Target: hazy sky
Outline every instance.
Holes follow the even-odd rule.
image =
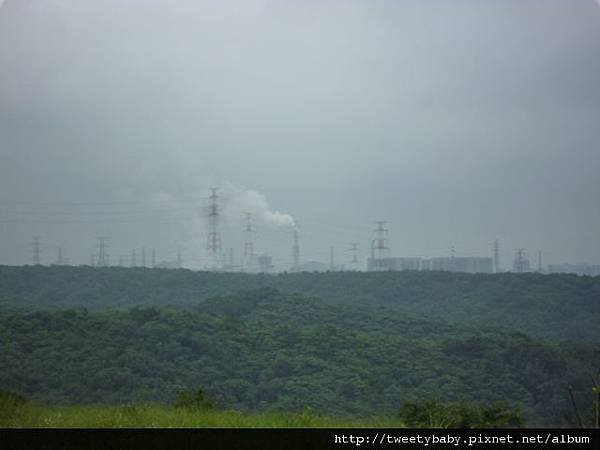
[[[457,255],[491,256],[491,241],[500,239],[502,266],[509,267],[515,248],[525,247],[533,258],[542,249],[546,262],[600,262],[600,8],[595,0],[137,0],[5,0],[0,10],[0,264],[30,263],[32,236],[42,238],[44,263],[54,262],[59,245],[74,264],[88,263],[97,236],[110,236],[112,261],[130,255],[132,248],[157,248],[158,260],[173,260],[180,245],[188,267],[201,268],[207,263],[205,209],[210,186],[218,186],[223,198],[223,248],[239,257],[243,248],[243,211],[255,213],[256,249],[272,253],[280,269],[291,264],[292,216],[300,230],[302,259],[328,262],[330,245],[335,247],[338,264],[346,261],[350,242],[358,242],[366,258],[375,220],[387,220],[392,256],[447,256],[454,245]]]

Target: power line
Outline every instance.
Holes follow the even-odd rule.
[[[218,201],[219,197],[217,194],[217,188],[210,188],[211,192],[210,198],[210,204],[208,208],[209,230],[207,245],[207,249],[212,259],[212,270],[218,270],[221,266],[220,262],[221,256],[221,237],[218,229],[220,212],[219,211]]]
[[[246,224],[244,228],[245,241],[244,246],[244,269],[250,272],[254,271],[254,255],[255,257],[254,249],[253,234],[252,219],[252,215],[249,211],[245,213],[246,219]]]
[[[384,228],[384,225],[388,222],[384,221],[377,221],[374,223],[378,226],[374,231],[375,237],[371,243],[371,257],[374,261],[374,266],[375,270],[383,270],[384,268],[383,261],[386,256],[389,250],[388,243],[388,229]]]
[[[514,271],[518,273],[523,273],[529,271],[529,261],[526,257],[525,251],[522,247],[516,250],[513,266]]]
[[[177,212],[184,212],[195,211],[194,207],[171,208],[151,210],[141,210],[133,211],[129,209],[125,210],[113,210],[91,211],[82,210],[72,211],[23,210],[4,210],[0,211],[0,215],[70,215],[124,215],[129,216],[151,214],[159,214]]]
[[[300,258],[299,234],[299,230],[294,230],[293,237],[294,242],[293,245],[292,251],[293,263],[292,270],[297,270],[299,266]]]
[[[336,267],[335,265],[334,248],[332,245],[330,248],[330,269],[331,271],[335,271]]]
[[[105,267],[109,265],[109,256],[106,250],[108,246],[107,242],[109,238],[105,237],[98,237],[98,252],[97,267]]]
[[[34,266],[35,265],[40,265],[41,263],[41,247],[40,238],[38,237],[34,237],[33,240],[33,253],[32,258]]]
[[[495,273],[500,273],[501,270],[500,267],[499,244],[499,243],[498,239],[495,239],[493,245],[493,249],[494,265]]]
[[[351,248],[347,250],[351,252],[352,252],[352,259],[351,257],[350,263],[354,265],[358,263],[358,255],[359,243],[353,242],[355,243],[351,243]]]

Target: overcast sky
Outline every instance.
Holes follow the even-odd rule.
[[[32,236],[41,237],[44,263],[54,262],[59,245],[74,264],[88,263],[97,236],[110,236],[112,261],[130,256],[132,248],[156,248],[158,261],[173,260],[178,246],[188,267],[201,268],[207,264],[205,208],[210,186],[220,187],[223,249],[233,248],[237,260],[243,249],[243,212],[255,214],[256,250],[272,253],[279,269],[290,267],[293,226],[300,230],[302,259],[328,262],[330,245],[335,247],[337,263],[347,262],[350,243],[359,242],[362,259],[366,258],[375,220],[387,220],[392,256],[448,256],[453,245],[457,255],[491,256],[491,242],[500,239],[502,266],[509,268],[515,248],[525,247],[534,260],[541,249],[546,262],[600,262],[600,7],[595,0],[155,0],[5,0],[0,10],[0,264],[30,264]]]

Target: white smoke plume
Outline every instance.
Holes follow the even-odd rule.
[[[216,183],[220,216],[219,225],[237,227],[241,230],[247,213],[251,213],[253,224],[261,228],[275,228],[296,229],[297,225],[293,217],[289,214],[272,209],[265,195],[255,190],[244,188],[230,182]],[[182,227],[174,227],[180,238],[187,242],[193,242],[195,246],[199,248],[203,246],[208,232],[208,222],[207,215],[209,203],[210,186],[192,186],[184,183],[188,189],[176,190],[163,189],[151,195],[151,201],[155,208],[172,211],[171,215],[174,223],[179,223]]]
[[[242,188],[227,182],[220,191],[220,194],[223,199],[223,214],[229,222],[237,222],[241,221],[246,213],[252,214],[253,220],[259,225],[270,227],[296,228],[296,224],[294,219],[291,215],[277,211],[272,210],[265,196],[255,190]]]
[[[189,179],[181,179],[183,189],[170,189],[164,188],[150,195],[150,202],[158,211],[166,211],[172,222],[170,241],[180,247],[185,249],[187,253],[184,257],[185,267],[196,269],[205,269],[210,263],[206,245],[209,228],[208,216],[210,185],[202,186],[188,184]],[[252,214],[252,225],[263,231],[277,229],[296,230],[296,224],[292,215],[272,209],[265,195],[253,189],[246,189],[230,182],[220,183],[216,182],[212,185],[217,187],[218,203],[220,217],[218,222],[219,228],[227,248],[235,247],[240,244],[241,236],[247,213]],[[263,240],[261,244],[268,248],[277,241]]]

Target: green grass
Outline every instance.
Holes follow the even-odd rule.
[[[403,425],[398,419],[390,418],[351,419],[323,416],[307,410],[298,414],[271,412],[246,412],[219,410],[194,410],[156,405],[88,406],[45,406],[27,402],[11,410],[9,414],[0,414],[0,427],[17,428],[119,428],[127,427],[138,428],[192,428],[215,427],[248,428],[277,428],[364,427],[398,427]]]

